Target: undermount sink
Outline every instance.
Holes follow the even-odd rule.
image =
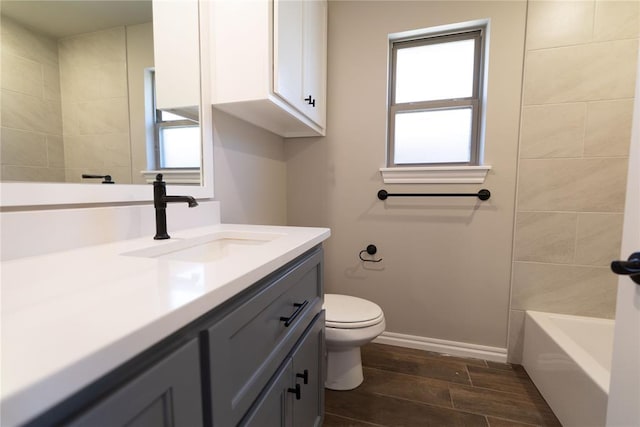
[[[217,260],[229,256],[246,254],[248,248],[259,246],[284,236],[286,234],[234,231],[224,231],[188,239],[176,239],[169,243],[125,253],[121,255],[149,258],[203,263]]]

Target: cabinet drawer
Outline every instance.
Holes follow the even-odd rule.
[[[322,250],[318,248],[264,287],[264,289],[234,310],[207,331],[210,369],[212,413],[214,425],[235,425],[247,410],[312,320],[322,307]]]

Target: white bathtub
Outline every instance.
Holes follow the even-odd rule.
[[[564,427],[605,426],[609,386],[614,325],[614,320],[527,311],[525,319],[523,366]]]

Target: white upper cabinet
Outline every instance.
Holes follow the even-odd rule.
[[[273,1],[273,29],[274,33],[273,40],[274,92],[294,107],[301,111],[305,111],[303,96],[303,57],[305,45],[303,29],[304,9],[302,1],[277,0]]]
[[[304,1],[304,22],[303,35],[305,42],[303,53],[303,94],[305,98],[310,96],[313,102],[305,102],[306,111],[309,117],[324,128],[326,124],[326,77],[327,33],[327,1]]]
[[[211,16],[212,99],[213,106],[284,137],[295,137],[324,135],[326,119],[326,68],[327,0],[220,0],[212,3]]]

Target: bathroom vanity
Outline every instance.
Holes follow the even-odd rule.
[[[68,425],[72,426],[123,425],[165,425],[169,420],[178,426],[279,425],[319,426],[322,422],[325,366],[322,264],[322,242],[330,235],[327,229],[315,228],[219,225],[175,232],[168,241],[153,241],[150,237],[3,262],[2,329],[2,425]]]

